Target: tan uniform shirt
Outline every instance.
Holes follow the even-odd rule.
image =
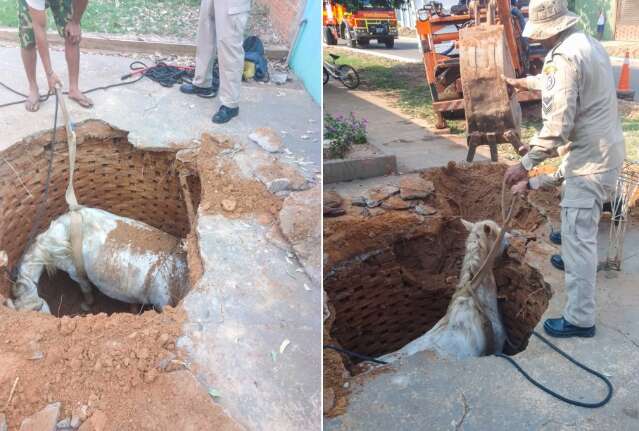
[[[608,54],[600,43],[577,29],[568,32],[555,48],[547,54],[542,74],[527,79],[529,86],[542,91],[542,108],[543,128],[530,142],[531,150],[520,162],[528,171],[548,157],[556,157],[558,148],[566,144],[562,165],[564,177],[579,176],[603,172],[621,167],[625,154],[624,138],[618,113],[616,93],[612,69]]]

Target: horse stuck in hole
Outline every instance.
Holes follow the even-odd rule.
[[[48,229],[39,235],[27,250],[19,266],[17,279],[12,288],[13,299],[12,306],[18,310],[31,310],[51,313],[48,305],[38,294],[38,283],[44,269],[50,276],[57,270],[63,270],[80,286],[84,299],[81,308],[88,312],[93,301],[92,285],[107,296],[126,303],[152,305],[160,311],[167,305],[176,305],[185,295],[188,290],[188,267],[184,246],[178,238],[146,224],[129,218],[119,216],[100,209],[82,207],[77,210],[81,221],[78,252],[74,253],[72,241],[72,217],[70,211],[52,221]]]
[[[376,359],[389,363],[422,351],[432,351],[443,357],[465,358],[483,356],[501,352],[506,338],[506,333],[499,313],[497,301],[497,289],[492,267],[485,269],[485,274],[478,283],[473,283],[473,278],[482,268],[501,232],[501,228],[493,221],[488,220],[472,223],[462,219],[463,224],[469,232],[459,282],[445,314],[428,332],[409,343],[399,350]],[[507,248],[507,239],[510,234],[506,233],[498,247],[500,256]]]

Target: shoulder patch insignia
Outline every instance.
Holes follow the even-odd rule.
[[[543,73],[547,75],[552,74],[553,74],[557,71],[557,67],[555,65],[551,64],[546,64],[543,69]]]
[[[548,91],[553,89],[555,85],[556,81],[556,79],[554,74],[555,73],[546,75],[545,85],[545,89]]]
[[[555,97],[552,96],[548,97],[543,97],[542,102],[542,112],[547,115],[548,114],[552,111],[553,107],[553,102],[554,98]]]

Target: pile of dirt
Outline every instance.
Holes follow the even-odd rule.
[[[237,150],[229,139],[210,135],[204,133],[197,158],[197,169],[200,174],[202,193],[200,209],[209,214],[223,213],[228,218],[238,218],[246,214],[260,215],[265,213],[276,217],[282,206],[282,200],[269,192],[261,182],[243,176],[230,156]]]
[[[430,169],[424,172],[423,177],[433,182],[436,191],[434,195],[435,200],[432,204],[444,215],[456,215],[473,222],[489,219],[502,222],[501,205],[502,182],[507,166],[503,164],[492,164],[476,163],[471,165],[459,166],[451,161],[447,167]],[[527,201],[518,200],[513,211],[512,228],[528,231],[534,231],[545,221],[543,215]],[[506,206],[510,201],[511,197],[508,191],[506,198]]]
[[[501,220],[500,205],[501,183],[506,167],[501,165],[476,164],[462,167],[451,164],[447,167],[422,171],[421,176],[434,184],[434,192],[429,196],[417,201],[433,209],[427,217],[415,210],[419,205],[411,204],[402,209],[374,208],[375,212],[353,207],[345,208],[347,215],[324,219],[324,252],[325,256],[324,287],[334,315],[327,323],[325,337],[343,348],[374,357],[394,351],[426,332],[444,315],[457,284],[465,249],[467,232],[460,221],[460,216],[471,221],[487,219]],[[539,271],[524,262],[528,242],[536,240],[534,233],[545,220],[544,216],[527,200],[518,200],[514,212],[513,227],[521,231],[521,236],[513,241],[508,251],[495,266],[500,311],[510,339],[514,346],[506,351],[513,355],[524,349],[531,334],[547,307],[552,293]],[[357,360],[325,350],[324,367],[325,390],[334,396],[333,408],[325,413],[329,415],[339,414],[347,403],[344,385],[351,373],[357,373]]]
[[[9,402],[2,412],[7,416],[10,429],[17,429],[24,418],[33,414],[52,402],[62,402],[60,419],[71,416],[74,411],[85,406],[87,417],[96,411],[104,412],[109,420],[106,430],[139,430],[166,429],[167,423],[157,423],[162,418],[178,418],[195,410],[198,421],[205,418],[211,422],[201,424],[203,429],[213,424],[223,429],[233,424],[202,390],[195,394],[191,384],[176,385],[176,381],[184,381],[184,373],[188,365],[175,346],[184,317],[181,311],[169,308],[161,314],[150,311],[141,315],[119,314],[109,317],[103,314],[61,319],[35,312],[18,312],[0,307],[0,382],[0,400]]]
[[[350,372],[346,370],[342,356],[336,351],[329,348],[323,349],[323,409],[325,414],[331,417],[343,414],[348,404],[348,395],[349,393],[348,382],[351,376]],[[335,311],[333,305],[327,304],[330,315],[324,320],[323,331],[323,345],[330,346],[337,344],[329,332],[332,327],[335,319]]]

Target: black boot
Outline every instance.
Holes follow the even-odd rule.
[[[550,260],[552,265],[556,268],[562,271],[566,270],[565,269],[564,263],[561,255],[552,255]]]
[[[208,98],[212,98],[216,96],[218,92],[212,87],[199,87],[193,84],[189,84],[185,83],[180,86],[180,92],[187,94],[192,94],[197,95],[201,97]]]
[[[212,121],[217,124],[222,124],[226,123],[239,114],[239,107],[235,108],[230,108],[226,106],[222,105],[216,114],[212,117]]]
[[[554,337],[566,338],[567,337],[593,337],[596,332],[595,326],[587,327],[587,328],[575,326],[568,322],[562,317],[560,318],[555,318],[547,319],[544,323],[544,329],[546,333]]]

